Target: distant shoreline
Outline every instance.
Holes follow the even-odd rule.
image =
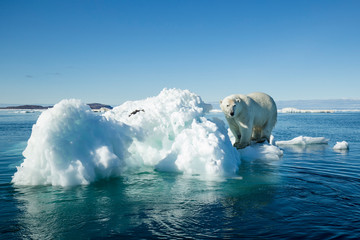
[[[20,105],[18,106],[14,106],[0,107],[0,109],[11,110],[44,110],[50,108],[52,108],[52,106],[48,106],[34,105]]]
[[[14,106],[0,107],[1,110],[44,110],[54,107],[52,106],[33,105],[21,105],[17,106]],[[112,106],[98,103],[89,103],[91,104],[87,104],[92,110],[109,109],[109,110],[113,108]]]

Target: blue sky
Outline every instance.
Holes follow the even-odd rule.
[[[234,93],[267,92],[277,100],[316,99],[360,98],[360,1],[303,1],[241,1],[183,0],[151,1],[147,0],[115,1],[62,1],[0,0],[0,103],[29,104],[53,104],[65,98],[77,98],[87,102],[98,102],[116,105],[128,100],[134,100],[156,95],[165,87],[188,89],[198,94],[206,101],[215,101]]]

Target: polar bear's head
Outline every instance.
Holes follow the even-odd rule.
[[[239,114],[241,110],[241,103],[240,105],[241,99],[239,98],[237,98],[233,96],[229,96],[220,101],[220,106],[226,117],[231,118]]]

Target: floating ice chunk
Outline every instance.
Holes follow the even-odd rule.
[[[301,146],[316,144],[328,144],[328,142],[329,140],[323,137],[312,137],[300,136],[291,140],[285,141],[276,141],[275,144],[278,145],[303,145]]]
[[[349,149],[349,145],[348,142],[344,141],[340,142],[338,142],[334,145],[333,149],[336,150],[347,150]]]

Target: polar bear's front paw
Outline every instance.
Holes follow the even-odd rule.
[[[246,144],[242,143],[242,144],[239,142],[235,142],[233,145],[234,147],[238,149],[242,149],[248,146],[250,144]]]

